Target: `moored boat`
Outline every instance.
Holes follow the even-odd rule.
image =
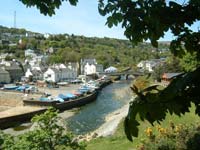
[[[56,98],[53,100],[48,101],[47,99],[40,101],[42,100],[23,100],[23,102],[25,106],[29,105],[34,106],[52,106],[58,109],[63,110],[70,109],[75,107],[79,107],[83,105],[87,104],[95,100],[96,100],[98,93],[97,91],[93,91],[92,93],[83,95],[83,96],[72,99],[60,101],[59,99],[63,99],[60,97],[56,100]]]
[[[14,90],[18,88],[18,86],[11,84],[7,84],[9,85],[4,85],[3,89],[8,90]]]

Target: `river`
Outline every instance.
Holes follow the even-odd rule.
[[[131,95],[130,85],[131,81],[129,80],[121,80],[106,87],[101,90],[96,101],[93,102],[80,108],[80,110],[74,115],[66,120],[69,129],[75,134],[85,134],[89,132],[93,131],[102,125],[105,121],[105,116],[120,108],[129,102],[132,94]]]
[[[131,81],[129,80],[122,80],[111,84],[105,87],[100,91],[96,100],[96,101],[81,107],[75,114],[72,112],[68,110],[63,112],[59,114],[63,119],[66,118],[66,123],[69,129],[75,134],[85,134],[89,132],[93,131],[101,126],[105,121],[105,117],[112,112],[117,110],[128,103],[130,100],[132,93],[129,87],[130,87]],[[15,128],[9,128],[4,130],[5,133],[8,133],[16,135],[24,133],[28,131],[29,131],[30,127],[31,127],[31,123],[25,123]]]

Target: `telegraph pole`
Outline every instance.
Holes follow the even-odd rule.
[[[16,28],[16,11],[14,11],[14,28]]]

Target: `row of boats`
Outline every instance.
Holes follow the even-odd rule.
[[[19,91],[23,92],[24,91],[28,91],[35,92],[39,90],[34,86],[29,85],[27,84],[18,86],[13,84],[6,84],[0,89],[5,90]]]
[[[60,94],[56,97],[51,97],[51,95],[49,94],[44,94],[41,98],[40,96],[39,100],[44,101],[57,101],[63,103],[63,102],[75,99],[79,97],[81,97],[87,94],[94,92],[94,91],[99,89],[101,87],[97,86],[92,85],[94,84],[90,84],[86,83],[88,84],[84,84],[80,86],[77,90],[71,93]]]
[[[96,100],[98,93],[99,90],[103,87],[112,82],[109,80],[97,80],[95,81],[90,81],[84,84],[81,84],[79,88],[75,91],[71,93],[59,94],[58,96],[54,97],[53,98],[50,94],[46,94],[41,97],[38,99],[27,99],[23,100],[24,104],[25,105],[44,106],[52,106],[59,109],[69,109],[83,105],[93,101]]]

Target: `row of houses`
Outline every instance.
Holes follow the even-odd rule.
[[[3,83],[1,82],[5,83],[9,83],[15,81],[20,81],[22,76],[24,75],[22,66],[21,65],[18,61],[15,60],[11,61],[5,61],[3,59],[0,63],[0,82]]]
[[[159,59],[155,59],[142,61],[137,64],[137,68],[141,70],[142,71],[144,71],[153,72],[156,67],[164,63],[165,62],[165,58],[161,58]]]
[[[15,60],[11,61],[7,61],[5,60],[6,56],[11,54],[4,54],[0,55],[0,82],[10,83],[11,82],[23,80],[32,80],[34,81],[39,80],[43,80],[51,82],[56,82],[68,80],[73,80],[77,78],[80,74],[82,75],[86,75],[99,74],[104,72],[104,70],[103,65],[97,63],[96,59],[82,59],[80,63],[76,62],[72,62],[65,64],[56,64],[49,66],[47,64],[48,56],[46,55],[41,55],[34,52],[34,50],[29,49],[25,51],[25,56],[26,58],[24,62],[19,62]]]

